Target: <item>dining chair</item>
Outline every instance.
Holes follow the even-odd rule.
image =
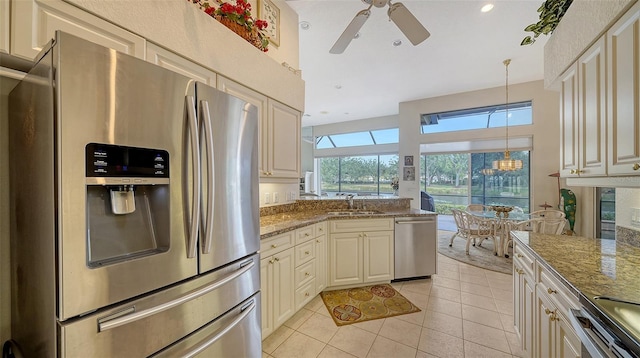
[[[494,254],[497,254],[496,241],[496,221],[492,219],[481,218],[460,210],[452,209],[458,230],[451,238],[449,246],[452,247],[453,241],[456,236],[464,237],[467,241],[465,251],[468,256],[469,252],[469,246],[473,240],[473,246],[480,246],[485,239],[489,239],[494,241]],[[475,241],[479,239],[479,243]]]
[[[566,218],[551,218],[545,216],[540,222],[537,228],[537,231],[534,230],[534,232],[537,232],[550,235],[559,235],[563,234],[566,223]]]
[[[540,230],[540,226],[543,219],[539,218],[535,218],[522,221],[510,221],[506,223],[507,227],[506,228],[505,238],[503,238],[503,247],[504,257],[507,258],[509,257],[508,253],[508,249],[512,243],[512,239],[510,233],[512,231],[528,231],[537,232]]]
[[[551,209],[549,210],[541,210],[535,211],[529,214],[531,218],[564,218],[567,216],[566,215],[563,211]]]

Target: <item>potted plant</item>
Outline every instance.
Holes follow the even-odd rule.
[[[527,36],[522,40],[521,45],[529,45],[534,43],[537,37],[541,34],[548,35],[552,33],[555,29],[571,4],[573,0],[547,0],[538,8],[539,18],[540,20],[536,23],[528,25],[524,30],[526,32],[532,32],[534,36]]]

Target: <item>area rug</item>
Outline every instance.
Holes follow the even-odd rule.
[[[507,274],[512,274],[512,261],[511,257],[507,258],[493,255],[493,240],[487,240],[483,241],[482,246],[470,246],[470,252],[468,256],[465,252],[466,239],[460,237],[456,237],[453,242],[453,246],[449,247],[450,240],[454,232],[450,231],[438,230],[438,252],[443,255],[458,261],[486,269]]]
[[[403,296],[389,284],[382,284],[355,288],[322,292],[321,296],[325,305],[337,326],[345,325],[377,319],[413,313],[421,310]]]

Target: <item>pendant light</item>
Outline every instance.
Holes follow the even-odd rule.
[[[506,94],[505,117],[505,121],[506,135],[504,157],[502,160],[493,161],[492,165],[493,169],[501,171],[513,171],[517,170],[522,169],[523,165],[522,160],[517,160],[511,159],[508,144],[508,135],[509,103],[508,78],[508,67],[511,61],[510,59],[507,59],[502,62],[505,66],[506,75],[505,86]]]

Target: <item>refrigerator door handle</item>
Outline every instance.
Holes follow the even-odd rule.
[[[200,341],[197,345],[187,352],[186,351],[181,357],[194,357],[206,349],[217,341],[221,338],[232,329],[240,323],[255,309],[256,305],[255,299],[241,308],[243,312],[239,315],[228,325],[218,332]]]
[[[190,230],[188,234],[187,249],[187,257],[192,258],[196,257],[197,251],[197,239],[199,226],[200,210],[199,200],[201,196],[201,175],[198,133],[198,128],[195,109],[196,108],[194,96],[188,95],[185,99],[187,110],[187,118],[191,143],[192,167],[193,165],[192,182],[193,188],[190,226]],[[185,178],[189,175],[184,175]],[[186,165],[183,167],[186,169]]]
[[[208,254],[211,250],[211,243],[213,232],[214,205],[214,156],[213,139],[211,119],[208,101],[200,101],[201,118],[204,126],[207,153],[207,205],[204,222],[204,237],[202,240],[202,254]]]
[[[241,276],[250,270],[256,265],[252,258],[249,264],[246,265],[215,282],[202,288],[191,291],[175,299],[159,305],[135,313],[129,314],[105,321],[98,321],[98,332],[103,332],[153,315],[162,312],[180,305],[204,295],[228,283]]]

